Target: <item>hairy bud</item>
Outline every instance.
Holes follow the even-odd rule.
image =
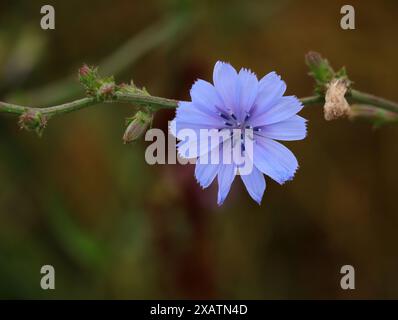
[[[78,74],[80,83],[84,86],[88,95],[94,95],[100,86],[98,73],[98,69],[94,67],[89,67],[88,65],[84,65],[79,69]]]
[[[310,71],[309,74],[314,78],[316,86],[315,87],[315,92],[319,94],[324,94],[326,89],[326,85],[334,78],[335,74],[327,59],[323,58],[320,54],[316,52],[310,51],[305,56],[305,61]]]
[[[29,131],[34,131],[40,136],[41,136],[47,124],[47,117],[40,112],[39,110],[29,109],[20,116],[18,122],[20,129],[23,129]]]
[[[116,87],[114,82],[110,82],[102,84],[98,91],[99,96],[104,99],[111,98],[114,96]]]
[[[88,65],[84,64],[79,70],[79,77],[87,77],[91,71],[90,67]]]
[[[132,118],[128,119],[128,125],[125,132],[123,136],[123,142],[126,144],[134,141],[144,134],[148,127],[151,123],[153,119],[153,114],[149,112],[139,111]]]
[[[335,79],[339,79],[346,80],[349,86],[350,82],[346,71],[344,67],[343,67],[337,71],[334,70],[327,59],[322,57],[319,53],[311,51],[305,55],[305,61],[309,69],[309,75],[313,77],[315,81],[315,93],[321,96],[323,96],[327,90],[330,83]]]
[[[305,61],[307,65],[310,69],[313,69],[320,68],[323,63],[325,63],[320,53],[313,51],[309,51],[305,56]]]

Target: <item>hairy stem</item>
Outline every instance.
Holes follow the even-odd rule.
[[[91,96],[63,104],[44,108],[30,107],[12,104],[4,102],[0,102],[0,113],[6,113],[16,115],[21,115],[29,111],[34,111],[39,113],[48,119],[54,116],[72,112],[92,106],[100,104],[121,103],[125,103],[137,106],[148,107],[154,111],[162,109],[175,109],[178,105],[178,101],[176,100],[153,96],[140,93],[136,93],[116,92],[112,98],[105,99],[101,99],[95,96]],[[351,110],[350,119],[356,119],[364,118],[377,124],[394,123],[398,122],[398,104],[394,102],[366,93],[355,90],[351,90],[347,95],[349,102],[353,104],[366,105],[366,109],[362,106],[353,106]],[[303,105],[308,106],[322,104],[324,103],[324,97],[320,95],[305,97],[300,99]]]
[[[51,107],[41,108],[28,107],[2,102],[0,102],[0,113],[8,113],[18,115],[20,115],[29,110],[32,109],[39,111],[43,114],[50,117],[79,110],[94,105],[104,103],[126,103],[138,106],[144,106],[149,107],[154,110],[165,109],[175,109],[178,105],[178,101],[176,100],[153,96],[149,96],[140,94],[122,93],[116,93],[115,97],[104,101],[100,100],[95,97],[88,97],[71,102]],[[320,103],[323,101],[322,97],[314,96],[300,99],[304,105],[308,105]]]
[[[153,96],[139,94],[125,93],[118,92],[113,98],[104,101],[94,97],[89,97],[56,106],[41,108],[28,107],[2,102],[0,102],[0,113],[8,113],[18,115],[20,115],[29,110],[33,109],[40,112],[44,115],[51,117],[57,115],[75,111],[98,104],[105,103],[126,103],[138,106],[144,106],[149,107],[154,110],[165,109],[175,109],[178,105],[178,101],[176,100]],[[350,102],[354,102],[368,105],[378,107],[378,108],[398,113],[398,104],[388,100],[355,90],[352,90],[349,97]],[[324,98],[321,96],[311,96],[302,98],[299,100],[306,106],[320,104],[324,102]]]
[[[154,110],[163,109],[172,109],[177,107],[179,101],[170,99],[140,94],[122,93],[118,93],[112,98],[104,101],[94,97],[89,97],[63,104],[55,106],[43,108],[28,107],[2,102],[0,102],[0,113],[8,113],[18,115],[20,115],[29,110],[35,110],[49,117],[61,114],[68,113],[101,103],[113,103],[117,102],[149,107]]]

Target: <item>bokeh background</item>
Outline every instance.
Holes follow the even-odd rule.
[[[321,107],[307,107],[301,114],[309,120],[309,133],[306,140],[287,144],[299,158],[300,168],[294,180],[281,187],[269,179],[261,207],[250,199],[238,178],[225,204],[219,209],[216,204],[217,185],[203,191],[195,182],[192,166],[170,165],[149,166],[144,159],[145,141],[123,146],[124,118],[135,113],[131,106],[108,105],[93,107],[51,120],[42,138],[19,130],[14,117],[0,115],[0,298],[137,299],[168,298],[282,299],[289,298],[398,298],[398,231],[397,189],[398,173],[398,126],[389,126],[374,130],[370,124],[344,120],[324,122]],[[84,93],[75,80],[77,69],[84,63],[100,65],[103,76],[113,74],[119,82],[133,80],[155,95],[188,100],[189,88],[196,78],[211,80],[213,64],[218,60],[227,60],[237,67],[249,67],[260,76],[275,69],[287,83],[289,95],[308,96],[314,87],[304,63],[304,54],[310,50],[320,51],[336,68],[345,65],[356,88],[398,101],[398,43],[396,39],[398,25],[396,1],[348,1],[356,10],[356,30],[345,31],[340,28],[340,9],[347,1],[237,1],[114,0],[78,1],[0,0],[0,100],[37,106],[46,106],[82,97]],[[45,4],[54,4],[56,12],[56,31],[40,30],[40,7]],[[56,274],[56,290],[43,291],[40,287],[40,267],[46,264],[54,265]],[[356,272],[356,289],[345,291],[340,288],[340,267],[347,264],[354,265]],[[165,130],[174,112],[163,111],[156,114],[154,126]]]

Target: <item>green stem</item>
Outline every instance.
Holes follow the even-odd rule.
[[[398,123],[398,113],[396,113],[386,110],[367,105],[359,104],[355,104],[351,106],[349,115],[350,119],[359,120],[365,120],[370,122],[377,126],[380,126],[385,124],[394,123]]]
[[[301,103],[305,106],[321,104],[325,103],[324,102],[324,97],[317,95],[315,96],[313,96],[300,98]]]
[[[379,97],[353,89],[350,92],[348,99],[350,103],[356,103],[369,105],[378,107],[378,108],[398,113],[398,103]]]
[[[147,95],[138,94],[122,93],[117,93],[115,100],[117,102],[129,103],[134,105],[147,106],[155,110],[160,109],[176,109],[178,105],[178,101],[176,100]]]
[[[3,102],[0,102],[0,113],[9,113],[19,115],[31,109],[39,111],[44,115],[50,117],[79,110],[91,106],[102,103],[113,103],[117,102],[149,107],[155,110],[164,109],[175,109],[178,105],[178,101],[176,100],[147,95],[126,93],[117,93],[113,99],[102,101],[94,97],[89,97],[63,104],[45,108],[33,108],[21,106]],[[308,105],[321,103],[323,99],[322,97],[315,96],[303,98],[301,100],[304,105]]]
[[[105,103],[126,103],[134,105],[149,107],[154,110],[165,109],[175,109],[178,105],[178,101],[176,100],[159,97],[140,94],[126,93],[119,92],[111,99],[103,101],[95,97],[89,97],[63,104],[55,106],[43,108],[38,108],[28,107],[2,102],[0,102],[0,113],[8,113],[18,115],[20,115],[29,110],[33,110],[38,111],[44,115],[50,117],[79,110],[93,105]],[[355,90],[352,90],[348,98],[351,103],[367,104],[367,105],[394,112],[398,114],[398,104],[388,100]],[[318,104],[322,104],[325,99],[321,96],[312,96],[299,99],[306,106]]]
[[[7,103],[3,102],[0,101],[0,112],[3,113],[9,113],[19,115],[23,113],[27,110],[29,109],[29,108],[17,105]]]
[[[75,111],[98,104],[105,103],[113,103],[117,102],[149,107],[155,110],[160,109],[173,109],[177,108],[178,102],[177,100],[139,94],[123,93],[117,93],[114,98],[104,101],[100,100],[95,97],[89,97],[56,106],[41,108],[28,107],[2,102],[0,102],[0,113],[8,113],[18,115],[20,115],[29,110],[35,110],[49,117]]]

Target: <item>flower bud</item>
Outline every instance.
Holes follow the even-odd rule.
[[[335,73],[333,69],[329,63],[327,59],[323,58],[320,54],[316,52],[310,51],[305,56],[305,61],[310,70],[309,75],[313,77],[315,81],[315,93],[323,95],[327,88],[327,84],[335,77]]]
[[[132,142],[136,140],[146,131],[148,127],[151,123],[153,119],[153,114],[148,112],[138,111],[135,115],[135,116],[129,119],[128,120],[128,125],[125,132],[123,136],[123,140],[125,144]]]
[[[86,90],[87,95],[94,95],[100,86],[100,81],[98,73],[98,69],[94,67],[89,67],[88,65],[84,65],[79,69],[78,74],[79,80]]]
[[[323,62],[323,58],[322,57],[318,52],[310,51],[305,56],[305,60],[308,67],[310,67],[310,69],[319,68]]]
[[[97,79],[98,77],[98,72],[97,68],[88,66],[89,65],[84,64],[78,71],[79,81],[84,85],[86,85],[91,82]]]
[[[115,93],[115,89],[116,87],[114,82],[109,82],[102,84],[98,91],[99,96],[105,99],[113,97]]]
[[[20,129],[23,129],[29,131],[34,131],[40,136],[41,136],[43,131],[45,128],[47,124],[47,117],[40,112],[40,111],[32,109],[29,109],[20,116],[18,122]]]
[[[79,77],[87,77],[91,71],[91,70],[85,63],[79,70]]]

